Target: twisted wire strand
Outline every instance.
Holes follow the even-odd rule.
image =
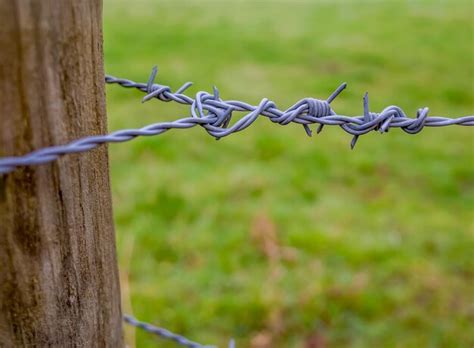
[[[354,148],[359,137],[375,129],[382,133],[387,132],[392,128],[400,128],[408,134],[415,134],[421,131],[425,127],[439,127],[453,125],[474,126],[474,116],[468,116],[456,118],[449,118],[438,116],[428,117],[428,108],[419,108],[415,118],[409,118],[402,109],[396,106],[388,106],[379,113],[371,112],[369,108],[368,93],[363,97],[363,116],[351,116],[339,115],[332,109],[330,103],[347,87],[346,83],[341,84],[326,100],[311,98],[305,98],[299,101],[284,111],[277,108],[275,103],[265,97],[257,106],[235,100],[222,100],[215,86],[212,94],[203,91],[197,92],[195,99],[182,93],[191,86],[192,82],[187,82],[174,92],[167,86],[154,83],[158,69],[154,67],[147,83],[141,83],[108,75],[104,78],[106,83],[115,84],[128,88],[134,88],[146,93],[143,102],[153,99],[157,99],[166,102],[172,101],[190,106],[190,116],[170,122],[154,123],[138,129],[126,129],[113,132],[107,135],[89,136],[71,142],[67,144],[42,148],[25,155],[0,158],[0,174],[10,172],[21,166],[34,165],[46,163],[53,161],[65,154],[82,152],[88,151],[104,143],[126,142],[140,136],[150,136],[162,134],[170,129],[190,128],[200,124],[210,135],[218,139],[243,130],[250,126],[259,116],[266,116],[270,121],[283,125],[294,123],[302,125],[307,135],[311,136],[312,132],[309,126],[313,124],[318,124],[317,134],[321,132],[324,126],[339,126],[346,132],[353,135],[350,148]],[[234,112],[247,112],[244,116],[230,126]]]
[[[192,341],[185,337],[181,335],[173,333],[166,329],[158,327],[148,323],[140,321],[130,315],[124,315],[123,319],[126,323],[130,325],[141,329],[149,333],[154,334],[164,339],[173,341],[179,345],[190,348],[216,348],[215,346],[203,345],[196,342]],[[235,340],[231,339],[228,344],[228,348],[235,348]]]
[[[173,333],[166,329],[155,326],[148,323],[144,322],[138,320],[132,316],[128,315],[124,315],[123,319],[126,323],[141,329],[149,333],[154,334],[164,339],[168,340],[173,341],[179,345],[189,348],[215,348],[215,346],[202,345],[196,342],[192,341],[185,337],[181,335]]]

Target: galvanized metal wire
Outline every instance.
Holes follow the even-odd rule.
[[[128,324],[134,326],[143,330],[147,332],[158,336],[163,339],[169,340],[174,342],[181,346],[189,348],[216,348],[215,346],[205,345],[192,341],[184,336],[174,333],[173,333],[166,329],[144,322],[138,320],[132,316],[128,315],[124,315],[123,320]],[[228,348],[235,348],[235,342],[232,338],[228,344]]]
[[[241,101],[221,99],[218,90],[215,86],[212,94],[204,91],[198,92],[194,98],[183,94],[193,83],[187,82],[173,93],[169,86],[154,83],[158,69],[154,67],[147,84],[106,75],[105,83],[116,84],[128,88],[134,88],[146,93],[143,102],[153,99],[157,99],[166,102],[172,101],[190,106],[190,116],[170,122],[154,123],[138,129],[127,129],[116,131],[106,135],[89,136],[75,140],[67,144],[47,147],[37,150],[25,155],[0,158],[0,174],[9,173],[21,166],[37,165],[53,161],[65,154],[86,152],[104,143],[126,142],[140,136],[150,136],[162,134],[170,129],[178,129],[189,128],[200,125],[212,136],[218,139],[243,130],[250,126],[259,116],[265,116],[272,122],[284,125],[295,123],[303,126],[308,136],[313,135],[309,125],[318,124],[317,133],[320,133],[325,125],[340,126],[343,130],[352,135],[351,148],[355,147],[359,136],[378,129],[382,134],[392,128],[400,128],[407,133],[416,134],[426,127],[439,127],[453,125],[474,126],[474,116],[451,118],[436,116],[428,117],[428,107],[418,109],[415,118],[409,118],[402,109],[396,106],[389,106],[378,113],[369,111],[368,93],[363,96],[363,116],[347,116],[337,114],[329,104],[347,87],[346,83],[341,84],[327,99],[304,98],[285,110],[278,109],[275,103],[265,98],[256,106]],[[131,325],[188,348],[204,348],[214,347],[200,344],[180,335],[148,323],[142,322],[129,315],[124,315],[124,321]],[[237,121],[230,125],[234,112],[247,112]],[[232,339],[229,343],[229,348],[235,348],[235,343]]]
[[[192,341],[185,337],[179,334],[173,333],[166,329],[158,327],[148,323],[144,322],[138,320],[132,316],[128,315],[124,315],[123,319],[126,323],[139,328],[149,333],[159,336],[160,338],[173,341],[179,345],[189,348],[215,348],[215,346],[202,345],[196,342]]]
[[[324,126],[338,126],[353,136],[350,148],[354,148],[359,137],[374,130],[384,133],[393,128],[400,128],[408,134],[417,134],[425,127],[440,127],[453,125],[474,126],[474,116],[451,118],[436,116],[428,117],[428,107],[418,109],[415,118],[409,118],[400,107],[392,105],[385,108],[379,113],[370,111],[367,92],[363,99],[363,116],[347,116],[338,114],[331,108],[331,102],[347,87],[346,83],[341,84],[327,99],[304,98],[285,110],[278,109],[275,103],[265,98],[256,106],[241,101],[221,99],[217,88],[211,93],[199,91],[194,98],[182,93],[193,84],[188,81],[173,93],[169,86],[154,83],[158,71],[155,66],[147,83],[140,83],[108,75],[104,78],[106,83],[115,84],[128,88],[134,88],[146,93],[143,102],[154,99],[168,102],[172,101],[190,106],[190,116],[170,122],[154,123],[138,129],[126,129],[113,132],[107,135],[88,136],[63,145],[46,147],[21,156],[6,157],[0,158],[0,174],[10,172],[21,166],[37,165],[53,161],[63,155],[88,151],[104,143],[112,143],[129,141],[139,136],[152,136],[161,134],[171,129],[191,128],[197,125],[201,126],[212,136],[218,139],[243,130],[250,126],[260,116],[267,117],[270,121],[283,125],[294,123],[302,125],[308,136],[313,135],[309,125],[318,124],[317,133],[321,132]],[[235,112],[247,112],[244,116],[231,125],[231,120]]]

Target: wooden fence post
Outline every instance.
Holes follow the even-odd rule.
[[[0,176],[0,347],[43,346],[66,347],[123,347],[119,283],[117,266],[106,146],[100,148],[83,154],[65,156],[51,164],[21,168],[12,173]],[[65,143],[81,136],[106,133],[106,125],[102,37],[102,0],[0,0],[0,156],[19,155],[44,146]]]

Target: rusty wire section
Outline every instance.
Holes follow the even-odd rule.
[[[256,106],[241,101],[221,99],[218,89],[214,87],[213,94],[201,91],[196,94],[195,99],[182,93],[193,84],[188,81],[174,92],[167,86],[154,83],[158,69],[154,67],[147,83],[140,83],[107,75],[104,82],[111,84],[118,84],[124,87],[137,89],[146,93],[143,102],[153,99],[157,99],[168,102],[172,101],[190,106],[190,116],[170,122],[155,123],[138,129],[128,129],[116,131],[107,135],[89,136],[71,142],[67,144],[43,148],[22,156],[0,158],[0,174],[10,172],[21,166],[36,165],[50,162],[65,154],[83,152],[88,151],[104,143],[125,142],[140,136],[149,136],[158,135],[171,129],[190,128],[200,124],[210,135],[218,139],[243,130],[250,126],[259,116],[267,117],[270,121],[283,125],[294,123],[302,125],[307,135],[311,136],[312,132],[309,126],[313,124],[318,124],[317,133],[321,132],[324,126],[339,126],[346,132],[353,135],[350,148],[354,148],[359,137],[374,130],[382,133],[387,132],[392,128],[400,128],[407,133],[415,134],[421,131],[425,127],[438,127],[454,125],[469,126],[474,126],[474,116],[451,118],[436,116],[428,117],[428,107],[418,109],[415,118],[409,118],[399,106],[389,106],[378,113],[369,111],[368,93],[363,96],[363,116],[347,116],[338,114],[331,108],[331,103],[346,87],[346,83],[341,84],[327,99],[304,98],[285,110],[278,109],[275,103],[265,98]],[[247,112],[244,116],[232,124],[230,123],[235,112]]]

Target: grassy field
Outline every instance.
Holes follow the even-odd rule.
[[[384,135],[375,132],[360,138],[355,151],[349,150],[350,136],[337,127],[327,127],[321,134],[308,139],[300,125],[279,126],[263,118],[246,130],[217,142],[201,128],[171,131],[163,135],[110,146],[114,207],[125,311],[203,343],[225,347],[230,337],[236,338],[237,347],[472,347],[474,343],[474,220],[474,139],[472,129],[465,127],[427,128],[414,137],[396,129]],[[349,87],[333,104],[334,110],[347,115],[361,115],[363,92],[368,91],[373,112],[395,103],[413,117],[418,107],[429,106],[431,115],[456,116],[474,114],[474,6],[472,1],[363,2],[141,1],[106,0],[104,6],[105,67],[107,73],[145,82],[153,65],[159,65],[158,82],[176,88],[189,79],[195,83],[188,94],[218,86],[222,97],[256,103],[267,96],[283,109],[305,96],[325,98],[344,80]],[[155,100],[141,105],[142,93],[111,86],[106,89],[110,131],[188,116],[188,108]],[[127,330],[127,341],[138,347],[175,347],[147,334]]]

